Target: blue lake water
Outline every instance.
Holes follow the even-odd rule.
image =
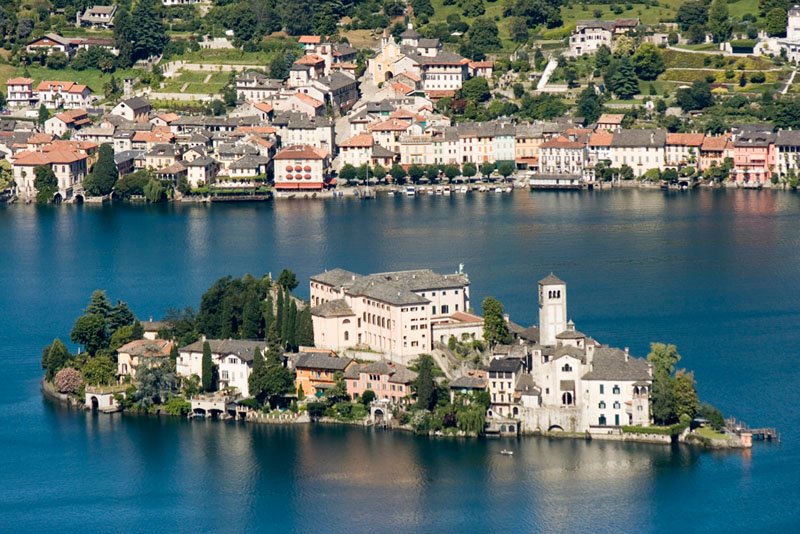
[[[800,194],[763,191],[698,191],[679,195],[637,190],[589,193],[527,193],[411,198],[202,206],[0,207],[2,341],[0,348],[4,384],[0,399],[0,531],[152,532],[157,531],[452,531],[458,529],[501,531],[782,531],[800,527],[799,383],[800,371]],[[542,439],[449,441],[352,428],[267,428],[243,424],[95,415],[63,409],[42,400],[38,390],[40,348],[58,335],[64,340],[93,288],[104,288],[112,298],[126,300],[141,318],[158,317],[169,307],[196,306],[204,289],[220,275],[265,274],[290,266],[303,282],[298,291],[307,297],[307,276],[336,266],[362,272],[424,267],[453,272],[461,262],[470,276],[474,307],[488,294],[501,299],[514,320],[525,325],[536,322],[536,281],[552,271],[568,282],[569,314],[579,329],[600,340],[645,355],[652,340],[676,342],[686,367],[695,371],[701,397],[752,424],[777,426],[783,435],[781,445],[757,445],[748,453],[709,453],[686,448]],[[497,454],[504,447],[515,448],[513,458]]]

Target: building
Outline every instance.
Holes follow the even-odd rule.
[[[279,191],[308,191],[321,190],[328,187],[330,178],[330,161],[328,152],[309,145],[294,145],[282,149],[274,156],[274,181],[275,189]]]
[[[169,340],[143,339],[139,339],[130,342],[120,347],[117,351],[117,359],[118,367],[117,374],[121,382],[125,377],[135,378],[138,367],[142,365],[149,367],[154,367],[161,364],[165,359],[169,358],[172,348],[173,342]]]
[[[730,159],[732,165],[733,157],[733,144],[728,134],[719,136],[705,136],[702,144],[700,148],[700,170],[704,171],[713,166],[722,166],[726,159]]]
[[[665,160],[666,134],[664,130],[656,129],[622,129],[614,132],[611,145],[610,152],[612,167],[620,168],[625,164],[633,170],[634,176],[640,177],[650,169],[663,169]]]
[[[778,41],[779,47],[785,50],[788,59],[795,62],[800,61],[800,5],[795,5],[787,11],[787,25],[786,38]]]
[[[249,71],[236,78],[235,82],[238,99],[247,102],[261,102],[267,100],[280,92],[284,83],[280,80],[271,79],[265,75],[254,71]]]
[[[306,396],[323,396],[326,390],[334,387],[338,373],[344,374],[351,366],[355,365],[355,360],[331,356],[326,352],[301,352],[294,366],[296,375],[295,380],[296,389],[301,389]]]
[[[113,27],[113,22],[117,7],[116,5],[106,6],[96,5],[85,10],[83,14],[77,13],[76,16],[78,26],[100,29]]]
[[[354,399],[358,399],[367,391],[375,392],[375,401],[394,404],[406,404],[411,402],[413,394],[412,386],[418,374],[399,363],[382,360],[367,364],[357,364],[349,367],[344,375],[348,394]]]
[[[37,87],[34,93],[34,97],[41,103],[50,109],[56,109],[60,108],[69,109],[85,108],[90,107],[92,100],[92,92],[90,88],[85,85],[67,81],[42,81]]]
[[[315,346],[329,348],[337,351],[360,347],[380,352],[392,359],[396,357],[403,358],[432,350],[434,339],[433,325],[437,320],[469,309],[469,279],[464,273],[441,275],[429,270],[418,270],[381,273],[363,276],[339,268],[311,277],[310,284],[311,289],[310,298],[315,340]]]
[[[64,136],[68,131],[73,132],[83,127],[91,124],[91,120],[88,115],[85,109],[72,109],[55,115],[46,121],[44,125],[45,132],[59,137]]]
[[[794,130],[780,130],[776,133],[775,146],[775,171],[781,179],[792,173],[796,176],[800,175],[800,131]]]
[[[577,20],[576,27],[569,40],[570,51],[570,55],[575,57],[587,54],[594,54],[602,45],[613,49],[613,42],[617,36],[632,31],[636,30],[639,24],[639,19],[618,19],[614,21],[596,20]]]
[[[491,361],[488,370],[488,386],[492,411],[501,417],[519,416],[519,409],[517,405],[515,391],[523,370],[523,363],[520,359],[512,358],[496,358]]]
[[[558,137],[544,142],[539,147],[539,168],[540,174],[549,175],[564,175],[582,177],[586,163],[586,147],[585,143],[571,140],[565,137]]]
[[[152,108],[148,100],[141,97],[133,97],[119,102],[111,111],[112,115],[120,116],[131,122],[149,122],[149,114]]]
[[[754,128],[749,127],[736,134],[733,144],[733,160],[734,164],[731,177],[734,182],[743,187],[760,187],[770,182],[775,165],[775,147],[776,135],[771,130],[771,125],[764,125],[760,128],[757,124]]]
[[[219,162],[213,158],[206,156],[202,156],[189,161],[182,162],[186,169],[188,182],[192,188],[197,188],[202,186],[211,184],[218,175],[220,168]]]
[[[697,167],[700,163],[700,153],[705,137],[703,133],[666,133],[665,156],[665,165],[668,167],[675,167],[680,168],[688,165]]]
[[[617,114],[603,113],[598,119],[596,125],[596,130],[599,131],[603,130],[613,132],[620,130],[625,116],[624,114]]]
[[[60,52],[72,57],[77,47],[77,40],[65,38],[55,33],[48,33],[43,36],[30,41],[26,46],[26,51],[31,54],[36,54],[40,53],[45,55],[49,55],[55,52]]]
[[[51,167],[58,181],[58,190],[55,194],[55,201],[66,200],[73,197],[74,188],[81,183],[87,174],[88,156],[77,151],[65,149],[46,152],[23,151],[15,155],[12,161],[12,168],[19,195],[23,198],[33,198],[37,192],[34,185],[35,173],[35,168],[42,165]]]
[[[230,339],[224,340],[203,338],[180,349],[176,363],[176,373],[180,376],[189,378],[194,375],[202,379],[202,359],[204,342],[208,342],[211,350],[212,358],[212,364],[218,366],[218,374],[219,378],[218,389],[235,388],[242,397],[249,397],[248,379],[251,372],[255,352],[264,350],[266,346],[265,341],[235,340]]]
[[[7,80],[7,105],[11,108],[27,107],[32,105],[37,101],[33,91],[33,79],[22,77],[16,77]]]

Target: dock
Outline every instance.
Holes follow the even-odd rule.
[[[739,421],[733,418],[726,419],[726,428],[730,431],[739,435],[747,433],[751,435],[753,441],[759,441],[780,442],[780,435],[776,428],[770,427],[750,428],[745,422]]]

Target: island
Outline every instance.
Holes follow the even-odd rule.
[[[278,277],[222,277],[203,294],[198,311],[170,309],[162,320],[140,322],[124,302],[112,303],[103,291],[96,291],[70,333],[70,340],[82,348],[73,355],[59,338],[42,350],[43,391],[50,397],[95,411],[166,415],[272,424],[325,423],[352,424],[410,431],[420,435],[465,437],[530,435],[672,444],[678,442],[716,448],[749,448],[755,439],[779,439],[774,429],[750,430],[699,399],[693,373],[677,367],[681,357],[673,344],[652,343],[646,359],[632,355],[628,348],[610,347],[577,330],[567,313],[567,284],[552,273],[537,283],[539,325],[524,327],[512,321],[499,301],[487,296],[481,304],[482,317],[472,311],[470,279],[461,266],[455,273],[440,274],[426,268],[364,275],[338,268],[310,277],[310,301],[296,297],[297,275],[285,268]]]

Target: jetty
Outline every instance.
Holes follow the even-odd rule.
[[[740,435],[743,434],[750,434],[753,441],[771,441],[780,442],[780,435],[776,428],[770,427],[751,428],[744,422],[737,420],[734,418],[726,419],[726,427],[729,431]]]

